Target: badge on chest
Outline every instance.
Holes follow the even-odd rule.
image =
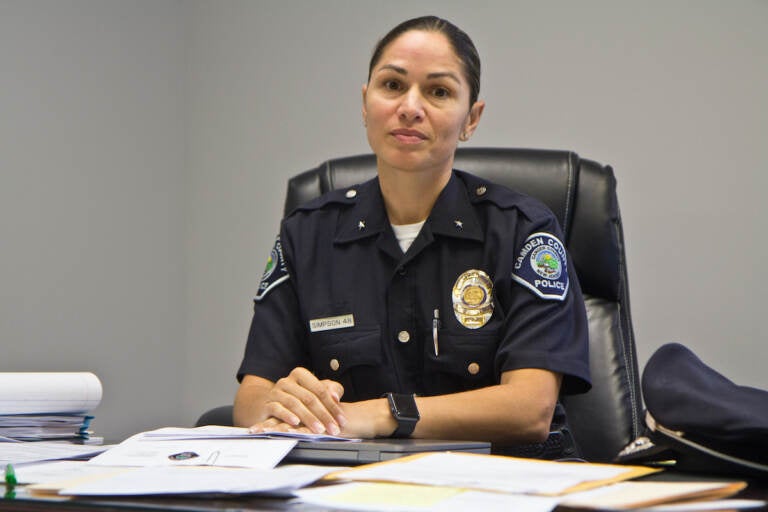
[[[454,314],[461,325],[471,329],[476,329],[485,325],[490,319],[493,313],[492,282],[489,276],[483,270],[470,269],[461,274],[457,279],[452,290],[452,298]]]

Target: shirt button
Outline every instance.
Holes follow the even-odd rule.
[[[355,189],[351,189],[346,192],[346,197],[351,199],[357,196],[357,192]]]
[[[338,359],[334,358],[330,360],[330,367],[334,372],[339,370],[340,364],[338,360]]]
[[[467,370],[471,375],[476,375],[479,373],[480,369],[479,364],[475,362],[473,362],[468,365]]]
[[[478,186],[476,190],[476,194],[477,196],[481,196],[485,194],[487,192],[487,188],[484,186]]]
[[[403,330],[398,333],[397,338],[401,343],[406,343],[410,341],[410,335],[408,331]]]

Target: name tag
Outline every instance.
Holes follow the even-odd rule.
[[[354,326],[354,318],[352,314],[347,314],[338,316],[325,318],[313,319],[309,322],[311,332],[318,332],[330,330],[346,328]]]

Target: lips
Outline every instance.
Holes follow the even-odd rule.
[[[416,144],[421,142],[427,139],[427,136],[421,132],[417,130],[401,128],[390,131],[392,132],[389,133],[399,141],[405,144]]]

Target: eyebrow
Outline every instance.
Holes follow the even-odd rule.
[[[455,73],[449,72],[434,72],[428,74],[427,77],[429,79],[444,78],[449,78],[460,84],[462,83]],[[384,64],[376,71],[386,70],[390,70],[394,71],[399,74],[406,76],[409,74],[406,69],[395,65],[389,64]]]

